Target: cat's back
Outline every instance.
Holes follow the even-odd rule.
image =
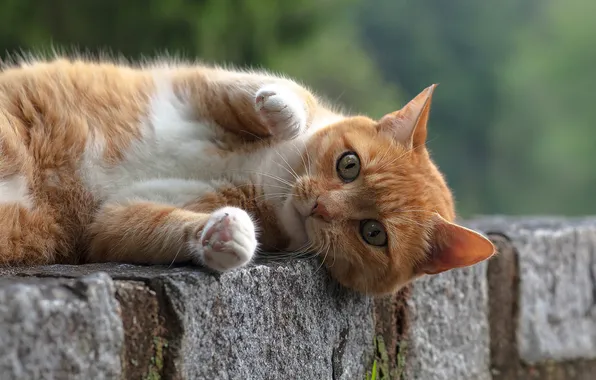
[[[86,148],[101,139],[109,142],[112,148],[105,151],[106,159],[115,158],[126,143],[139,135],[139,125],[145,114],[153,83],[148,72],[123,65],[82,60],[55,59],[48,61],[26,62],[2,68],[0,72],[0,132],[4,139],[22,147],[34,160],[55,161],[55,158],[74,160],[80,159]]]
[[[62,129],[71,131],[78,130],[91,131],[100,124],[124,126],[138,120],[147,102],[147,98],[152,86],[151,78],[145,71],[111,63],[103,63],[80,60],[57,59],[49,61],[40,61],[5,67],[0,72],[0,111],[4,116],[12,119],[12,128],[35,130],[40,133],[50,133]]]

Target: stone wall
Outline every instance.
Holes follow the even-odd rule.
[[[118,264],[1,269],[0,276],[0,379],[364,379],[375,363],[378,379],[591,379],[596,370],[596,219],[573,220],[550,218],[519,219],[491,217],[467,223],[491,236],[500,253],[488,263],[419,280],[394,296],[373,300],[337,286],[314,261],[258,265],[219,276],[184,267],[144,267]]]

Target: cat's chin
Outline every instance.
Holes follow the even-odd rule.
[[[318,236],[317,232],[326,227],[329,224],[316,217],[310,216],[305,219],[304,224],[306,233],[308,237],[310,242],[316,242]]]

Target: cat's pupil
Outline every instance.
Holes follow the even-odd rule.
[[[379,230],[375,230],[375,231],[369,233],[369,236],[372,237],[376,237],[380,232]]]
[[[356,165],[353,163],[351,163],[347,165],[346,168],[346,169],[350,169],[354,167]]]

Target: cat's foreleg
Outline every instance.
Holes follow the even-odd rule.
[[[304,132],[312,121],[311,115],[314,114],[314,110],[315,104],[311,104],[311,98],[314,99],[305,89],[293,89],[280,83],[272,83],[259,88],[254,97],[255,110],[269,129],[273,138],[285,141],[294,139]]]
[[[185,262],[190,262],[208,267],[216,271],[225,271],[245,265],[251,261],[257,248],[257,241],[254,223],[244,210],[233,207],[220,207],[211,212],[190,211],[177,207],[187,190],[186,197],[193,196],[190,192],[191,182],[186,190],[181,182],[178,190],[178,200],[173,193],[176,186],[160,185],[159,180],[139,184],[118,194],[100,208],[90,229],[90,247],[87,261],[92,262],[116,261],[121,262],[151,264],[167,264]],[[196,183],[195,190],[199,188],[201,183]],[[169,199],[172,203],[163,203]]]
[[[248,140],[267,138],[282,140],[291,140],[305,131],[312,122],[319,106],[316,97],[305,88],[290,80],[264,75],[252,73],[238,73],[222,72],[218,70],[208,70],[202,72],[186,73],[178,78],[177,82],[179,86],[186,89],[185,93],[191,95],[191,101],[200,117],[214,120],[219,126]]]

